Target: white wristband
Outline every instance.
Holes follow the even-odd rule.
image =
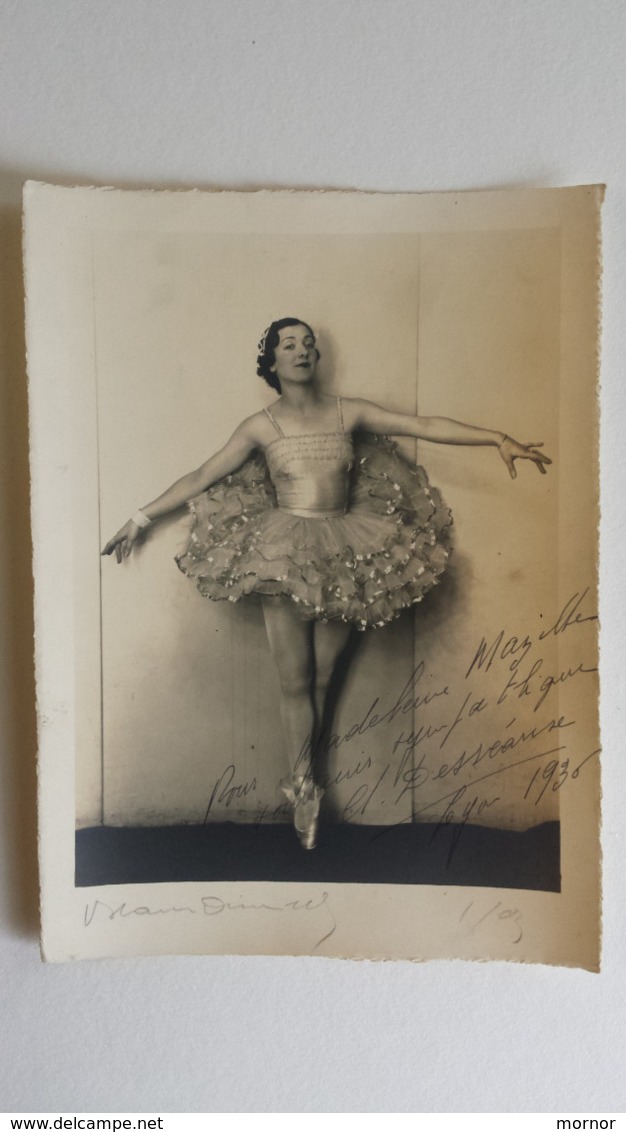
[[[144,529],[150,525],[152,521],[142,510],[138,510],[132,517],[131,521],[135,523],[140,529]]]

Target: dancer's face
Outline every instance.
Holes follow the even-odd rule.
[[[311,381],[315,373],[317,362],[317,351],[314,337],[308,327],[302,324],[282,328],[279,332],[279,342],[275,349],[275,362],[271,368],[281,382],[288,381],[305,384]]]

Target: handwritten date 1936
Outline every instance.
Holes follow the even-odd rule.
[[[570,765],[571,760],[567,758],[562,760],[552,759],[546,763],[543,767],[539,766],[531,777],[523,799],[534,798],[534,804],[538,805],[545,792],[550,788],[552,792],[557,792],[566,783],[569,778],[576,779],[585,764],[600,753],[598,748],[588,755],[572,769]]]

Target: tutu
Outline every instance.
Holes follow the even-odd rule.
[[[393,441],[370,434],[357,434],[353,440],[343,432],[316,436],[280,437],[262,454],[252,457],[240,468],[189,503],[194,520],[187,548],[176,559],[179,568],[195,581],[201,594],[214,600],[237,601],[250,594],[285,596],[295,602],[303,617],[316,620],[344,620],[361,629],[386,624],[407,607],[421,600],[444,572],[449,555],[449,530],[452,519],[437,490],[429,485],[425,470],[406,459]],[[298,468],[307,468],[306,489],[312,485],[323,502],[313,518],[283,506],[286,493],[291,504],[305,481],[293,472],[297,452]],[[339,514],[328,502],[328,483],[345,501]]]

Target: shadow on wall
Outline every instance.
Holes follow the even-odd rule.
[[[463,623],[466,612],[464,597],[467,587],[473,576],[471,560],[457,549],[453,549],[447,568],[440,581],[426,596],[415,611],[416,654],[428,664],[428,644],[431,639],[437,639]]]
[[[370,704],[379,712],[392,706],[410,679],[417,664],[423,661],[425,672],[429,673],[429,656],[436,640],[458,622],[462,623],[464,612],[464,595],[471,568],[467,557],[455,553],[439,583],[428,592],[423,601],[381,630],[352,634],[335,681],[330,691],[329,713],[325,723],[325,732],[330,738],[318,753],[317,778],[327,788],[323,804],[325,820],[342,821],[347,777],[356,770],[355,782],[359,780],[359,761],[369,777],[383,771],[390,754],[390,733],[387,726],[365,735],[370,744],[355,755],[355,743],[334,744],[333,737],[339,733],[344,737],[351,724],[358,722],[348,706],[361,679],[372,672],[377,674],[376,683],[368,682],[370,700],[357,695],[359,721],[365,717]],[[372,806],[367,809],[372,818]]]

